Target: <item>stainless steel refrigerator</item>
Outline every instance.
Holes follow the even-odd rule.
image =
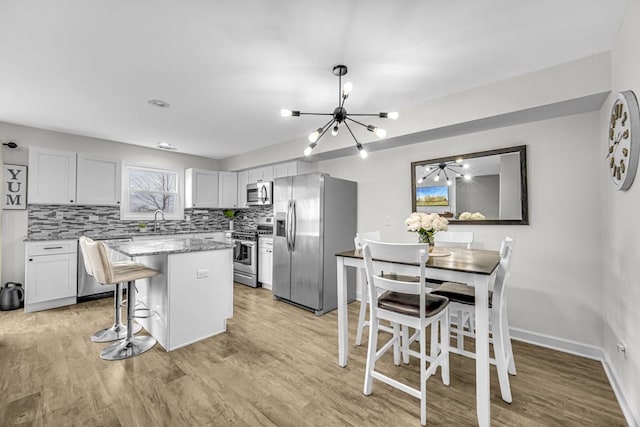
[[[317,316],[337,308],[337,286],[335,253],[353,248],[353,241],[357,228],[357,183],[350,181],[334,178],[322,173],[307,174],[276,179],[274,183],[274,209],[276,224],[274,232],[273,279],[273,291],[276,298],[314,311]],[[348,301],[355,301],[355,272],[350,270],[348,280]]]

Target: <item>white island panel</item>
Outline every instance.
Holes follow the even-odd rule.
[[[168,256],[169,310],[171,321],[169,325],[169,346],[166,350],[172,350],[226,331],[226,320],[233,316],[233,262],[231,250],[218,250],[213,251],[172,254]]]

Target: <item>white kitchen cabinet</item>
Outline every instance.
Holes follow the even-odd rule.
[[[263,288],[272,289],[273,265],[273,238],[261,237],[259,239],[258,280],[262,285]]]
[[[76,153],[72,152],[48,149],[32,146],[29,150],[28,198],[28,203],[33,204],[75,204],[76,196]]]
[[[291,161],[293,162],[288,162],[277,164],[273,166],[274,172],[274,179],[277,178],[292,176],[308,173],[312,171],[311,165],[307,162],[295,161]]]
[[[237,172],[237,201],[238,199],[237,208],[247,208],[247,194],[246,189],[247,191],[248,177],[248,171]]]
[[[200,169],[189,168],[185,172],[185,208],[215,208],[220,206],[219,172]]]
[[[77,285],[77,240],[65,240],[62,241],[26,242],[25,277],[25,311],[30,312],[48,309],[76,303]]]
[[[252,169],[248,171],[248,183],[252,183],[273,181],[273,166],[266,166],[263,167]]]
[[[237,174],[234,172],[219,172],[219,208],[238,208],[237,191],[238,186],[237,183]]]
[[[76,190],[77,198],[76,203],[83,205],[98,205],[107,206],[112,205],[116,206],[120,204],[121,194],[121,160],[79,153],[77,155],[77,181]]]

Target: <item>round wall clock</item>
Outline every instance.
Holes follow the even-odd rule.
[[[608,135],[608,146],[607,161],[613,185],[617,190],[627,190],[632,184],[636,174],[640,149],[640,117],[637,99],[632,91],[623,91],[618,94],[612,107]]]

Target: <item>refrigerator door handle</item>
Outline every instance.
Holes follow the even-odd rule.
[[[296,223],[297,219],[296,208],[295,198],[293,201],[292,199],[292,220],[291,231],[292,229],[291,238],[291,251],[293,252],[295,249],[295,243],[297,230]]]
[[[286,235],[287,247],[288,251],[291,251],[291,211],[292,201],[290,200],[289,199],[288,203],[286,219]]]

